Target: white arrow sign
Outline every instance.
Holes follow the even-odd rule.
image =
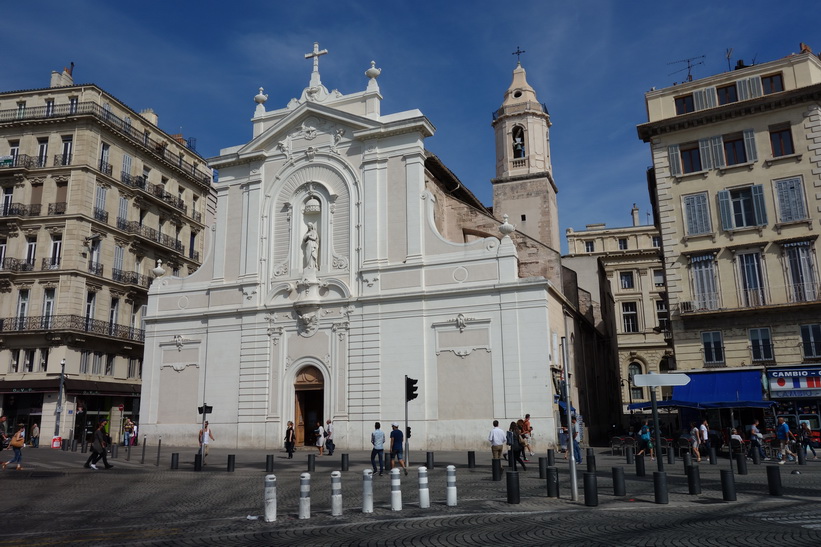
[[[690,377],[685,374],[679,373],[667,373],[663,374],[653,373],[647,374],[637,374],[632,377],[633,386],[639,387],[679,386],[687,385],[690,381]]]

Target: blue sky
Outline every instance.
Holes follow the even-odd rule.
[[[650,209],[644,173],[651,162],[648,146],[637,139],[635,126],[647,120],[643,94],[652,87],[664,87],[686,78],[686,65],[668,63],[705,54],[704,64],[694,67],[695,79],[727,70],[726,49],[733,48],[732,61],[766,62],[798,51],[801,40],[821,51],[816,2],[803,1],[776,3],[762,1],[685,3],[633,0],[515,2],[475,1],[285,2],[280,1],[112,2],[77,0],[5,3],[0,44],[5,54],[0,70],[0,89],[4,91],[48,87],[50,71],[75,62],[75,82],[97,84],[136,110],[154,108],[164,131],[197,138],[198,152],[207,157],[217,155],[220,149],[250,141],[253,98],[260,86],[266,88],[268,110],[282,107],[307,85],[312,64],[303,57],[315,40],[330,53],[319,60],[323,84],[346,94],[363,90],[367,82],[364,73],[373,59],[381,69],[382,114],[419,108],[438,129],[426,145],[486,204],[491,205],[494,152],[491,113],[500,105],[517,58],[510,53],[521,47],[529,81],[552,117],[551,139],[554,173],[559,189],[560,227],[582,229],[587,223],[606,222],[608,226],[629,226],[631,204],[638,203],[645,223]]]

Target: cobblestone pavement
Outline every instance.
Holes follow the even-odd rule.
[[[390,476],[374,477],[374,513],[362,514],[362,470],[370,468],[368,452],[351,452],[349,471],[342,473],[343,515],[331,517],[330,473],[340,469],[341,449],[332,457],[318,457],[311,478],[311,519],[299,519],[299,478],[307,469],[307,452],[298,452],[292,461],[277,452],[273,471],[277,478],[277,521],[265,523],[263,493],[266,451],[213,449],[203,472],[193,472],[194,448],[164,448],[157,467],[157,447],[148,445],[143,464],[141,447],[135,447],[128,462],[121,446],[112,470],[84,470],[85,454],[46,449],[23,449],[24,471],[0,471],[3,495],[0,502],[4,523],[0,546],[9,545],[407,545],[741,545],[821,545],[821,462],[778,466],[784,496],[769,496],[765,465],[748,465],[748,475],[734,475],[738,501],[723,502],[719,471],[730,467],[727,459],[719,459],[719,465],[699,464],[703,494],[689,495],[682,460],[666,466],[670,503],[656,505],[653,486],[655,463],[647,461],[647,477],[636,477],[634,466],[604,449],[596,449],[599,506],[585,507],[582,475],[587,465],[579,466],[579,500],[571,501],[566,461],[559,459],[560,499],[547,498],[546,481],[539,478],[538,458],[532,456],[526,472],[518,472],[521,504],[507,504],[506,480],[492,482],[489,453],[476,453],[477,468],[467,468],[467,453],[435,453],[435,467],[429,471],[431,508],[419,508],[416,466],[402,479],[402,511],[391,511]],[[458,506],[446,506],[446,465],[457,466]],[[611,472],[612,466],[624,467],[628,496],[614,497]],[[236,453],[235,472],[226,472],[227,455]],[[171,452],[180,453],[179,470],[170,470]],[[413,455],[415,465],[424,464],[424,452]]]

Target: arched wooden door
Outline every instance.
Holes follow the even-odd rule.
[[[313,446],[317,440],[314,434],[316,427],[316,422],[324,423],[323,411],[324,403],[324,381],[322,373],[315,366],[307,366],[298,372],[294,383],[295,395],[295,430],[297,446]]]

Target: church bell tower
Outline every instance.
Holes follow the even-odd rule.
[[[557,188],[552,173],[549,139],[550,118],[546,106],[538,101],[535,90],[527,83],[525,69],[517,62],[511,85],[505,93],[501,107],[494,113],[492,123],[495,133],[496,155],[496,175],[493,181],[493,210],[496,217],[507,214],[518,230],[558,251],[560,250],[560,236],[558,227]]]

